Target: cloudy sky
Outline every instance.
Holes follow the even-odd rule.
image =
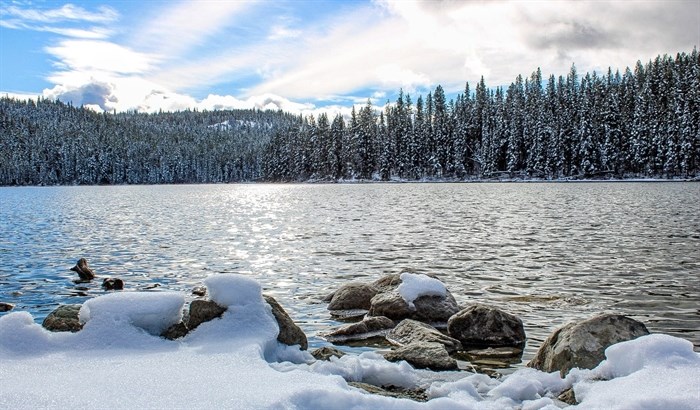
[[[113,1],[0,1],[0,94],[42,96],[107,110],[157,110],[237,108],[274,108],[307,113],[364,103],[369,98],[378,105],[394,98],[400,88],[414,95],[424,94],[440,83],[450,95],[464,89],[465,82],[476,83],[482,75],[489,86],[509,85],[518,74],[528,75],[539,66],[545,74],[565,75],[573,62],[580,72],[630,67],[638,60],[645,62],[659,54],[674,54],[700,45],[700,0],[588,1],[487,1],[483,0],[445,1],[378,0],[374,1],[275,0]]]

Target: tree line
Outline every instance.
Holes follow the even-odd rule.
[[[463,93],[448,101],[441,85],[413,102],[411,95],[400,92],[396,101],[379,110],[370,103],[346,116],[297,116],[277,111],[244,110],[194,111],[150,114],[136,113],[100,114],[57,101],[0,99],[0,185],[187,183],[263,181],[418,180],[625,178],[693,178],[700,175],[700,58],[696,48],[690,53],[680,53],[673,57],[665,55],[621,72],[579,74],[574,65],[566,76],[544,78],[539,69],[526,78],[519,76],[507,87],[489,88],[482,77],[473,90],[467,82]]]

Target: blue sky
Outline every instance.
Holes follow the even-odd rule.
[[[476,83],[483,74],[489,86],[507,85],[519,74],[528,75],[540,66],[544,74],[565,75],[574,61],[580,72],[633,66],[638,59],[645,61],[660,54],[690,51],[700,43],[700,0],[588,1],[410,1],[406,0],[346,1],[238,1],[216,0],[182,1],[12,1],[0,0],[0,93],[16,96],[44,96],[108,111],[240,108],[279,108],[294,112],[343,111],[370,98],[377,106],[394,99],[400,87],[415,96],[424,94],[440,83],[450,95],[464,89],[465,82]]]

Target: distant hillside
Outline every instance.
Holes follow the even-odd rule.
[[[697,50],[672,57],[663,56],[620,72],[578,74],[574,66],[566,77],[544,79],[539,69],[526,78],[519,75],[507,89],[489,89],[482,78],[472,93],[469,83],[457,98],[447,101],[442,86],[413,102],[410,96],[402,93],[379,114],[370,103],[346,119],[338,115],[331,120],[324,114],[304,118],[280,112],[244,110],[202,112],[97,114],[89,110],[46,100],[23,102],[6,98],[0,99],[0,185],[192,183],[254,181],[364,180],[464,180],[506,178],[529,179],[613,178],[683,178],[700,176],[700,60]]]

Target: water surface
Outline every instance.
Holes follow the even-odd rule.
[[[0,188],[0,301],[16,303],[16,310],[27,310],[40,321],[60,303],[77,303],[104,293],[99,282],[75,285],[76,274],[68,269],[85,256],[99,276],[123,277],[129,289],[190,291],[210,274],[228,272],[250,275],[280,301],[310,337],[312,347],[325,343],[314,334],[335,324],[320,299],[343,283],[355,280],[372,281],[385,274],[409,269],[438,275],[464,307],[473,302],[488,303],[522,317],[529,341],[522,361],[527,362],[548,334],[562,324],[606,312],[626,314],[644,322],[652,332],[663,332],[691,340],[700,351],[700,183],[485,183],[479,184],[223,185],[59,187]]]

